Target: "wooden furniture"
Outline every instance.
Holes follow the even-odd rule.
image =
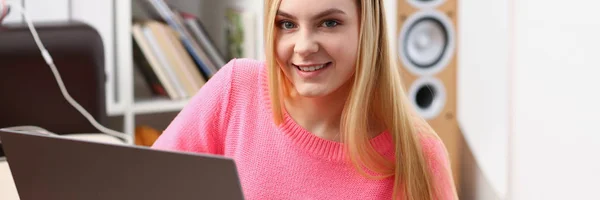
[[[457,0],[434,0],[428,1],[412,0],[397,1],[397,24],[395,46],[406,90],[409,98],[420,115],[428,121],[443,141],[449,153],[457,190],[460,185],[460,171],[462,140],[462,134],[457,119],[457,47],[457,29]]]

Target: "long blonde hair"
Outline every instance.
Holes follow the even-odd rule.
[[[400,191],[404,191],[407,199],[421,199],[425,200],[438,199],[432,182],[431,175],[427,168],[417,132],[414,127],[416,120],[423,120],[419,117],[415,117],[405,94],[398,66],[391,56],[389,50],[385,15],[382,0],[358,0],[357,5],[360,9],[360,24],[359,49],[353,85],[344,107],[341,122],[342,141],[346,146],[349,158],[360,173],[367,177],[379,179],[394,177],[394,185],[393,200],[398,197]],[[283,119],[283,96],[289,91],[290,85],[276,61],[275,52],[275,28],[274,23],[281,0],[265,0],[264,29],[265,50],[268,73],[268,83],[273,115],[276,125],[282,124]],[[370,142],[368,131],[370,118],[378,119],[382,124],[391,133],[395,148],[395,161],[388,160],[374,150]],[[365,172],[364,167],[381,175],[377,176]],[[429,126],[427,131],[438,137]]]

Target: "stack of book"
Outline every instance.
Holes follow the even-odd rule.
[[[147,15],[141,18],[134,17],[132,25],[132,32],[134,61],[154,95],[167,97],[174,100],[191,98],[225,63],[224,56],[220,54],[213,41],[208,35],[198,18],[191,14],[178,11],[167,4],[162,0],[134,0],[134,2],[142,8]]]

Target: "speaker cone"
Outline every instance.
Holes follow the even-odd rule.
[[[448,18],[436,11],[422,11],[409,17],[404,24],[399,37],[399,51],[402,62],[406,68],[414,74],[423,75],[431,75],[440,71],[447,65],[454,51],[454,32],[452,24]]]
[[[444,107],[446,102],[446,91],[444,86],[441,81],[435,78],[431,77],[422,77],[416,80],[410,87],[408,96],[413,105],[417,111],[423,118],[427,119],[431,119],[439,115],[441,111]]]

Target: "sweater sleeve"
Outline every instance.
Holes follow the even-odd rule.
[[[445,146],[441,140],[436,137],[430,136],[424,136],[421,140],[424,156],[426,160],[428,167],[430,173],[433,180],[433,189],[435,192],[438,200],[453,200],[458,199],[455,186],[453,177],[450,165],[449,157]]]
[[[223,149],[224,139],[226,132],[226,125],[228,118],[228,106],[232,80],[232,70],[236,60],[232,60],[224,66],[211,78],[207,81],[173,120],[154,143],[152,148],[166,150],[216,154],[223,155]]]

